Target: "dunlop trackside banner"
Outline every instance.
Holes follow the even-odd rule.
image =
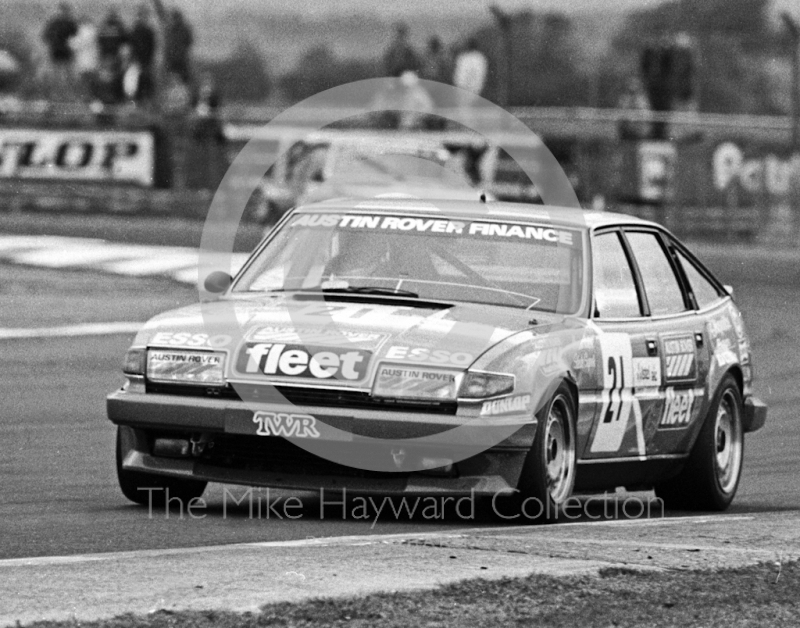
[[[76,180],[98,182],[130,183],[146,186],[153,186],[155,159],[155,142],[152,132],[147,130],[124,131],[118,130],[40,129],[18,127],[14,128],[0,128],[0,179]]]

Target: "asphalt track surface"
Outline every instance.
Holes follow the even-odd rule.
[[[206,495],[209,506],[203,518],[152,513],[128,503],[117,489],[114,466],[114,428],[105,418],[105,395],[121,385],[120,362],[133,333],[94,336],[0,339],[0,452],[0,558],[65,555],[93,552],[187,547],[364,534],[412,533],[503,525],[489,515],[466,521],[453,515],[442,521],[383,518],[377,522],[342,518],[341,509],[327,508],[321,518],[318,494],[299,494],[304,506],[298,519],[277,518],[274,514],[251,517],[247,508],[225,500],[222,486],[211,485]],[[753,343],[758,393],[771,407],[766,428],[747,438],[743,479],[730,513],[800,511],[800,428],[796,414],[800,389],[797,384],[800,373],[800,255],[722,249],[705,258],[724,281],[734,284]],[[169,280],[119,277],[84,271],[52,270],[0,265],[0,328],[33,328],[116,321],[137,322],[166,309],[194,301],[194,290]],[[243,489],[231,488],[232,496],[241,497]]]

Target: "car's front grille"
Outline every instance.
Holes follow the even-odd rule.
[[[147,392],[153,393],[200,397],[237,399],[265,403],[283,403],[288,402],[294,405],[380,410],[386,411],[412,412],[445,415],[455,415],[457,411],[457,403],[453,401],[433,402],[423,401],[417,402],[405,400],[400,401],[388,400],[372,397],[369,392],[283,386],[270,386],[247,384],[237,384],[235,389],[230,386],[222,388],[147,382]]]
[[[366,471],[333,462],[317,456],[310,452],[281,437],[265,437],[225,434],[215,434],[212,439],[212,446],[207,448],[200,458],[203,463],[225,468],[267,472],[288,473],[295,475],[335,476],[397,479],[401,476],[396,473]]]

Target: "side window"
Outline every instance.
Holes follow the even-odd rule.
[[[632,272],[618,234],[616,232],[598,235],[593,240],[593,281],[596,310],[595,315],[601,318],[624,318],[637,317],[641,315],[638,297]]]
[[[680,313],[686,311],[686,306],[681,288],[672,266],[663,247],[657,235],[649,232],[626,232],[625,235],[638,265],[651,315],[655,316]]]
[[[691,261],[687,258],[677,249],[675,252],[683,269],[696,300],[698,307],[702,309],[721,297],[714,285],[705,278]]]

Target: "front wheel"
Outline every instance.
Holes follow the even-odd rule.
[[[124,496],[136,504],[151,507],[164,507],[169,499],[171,505],[180,505],[181,509],[186,508],[191,500],[202,496],[207,485],[205,481],[175,478],[127,470],[123,468],[122,463],[127,450],[123,444],[124,437],[122,432],[123,428],[118,426],[116,445],[116,466],[119,486]]]
[[[711,510],[722,511],[728,508],[736,493],[741,475],[744,447],[742,419],[743,405],[738,385],[731,375],[727,374],[723,379],[713,400],[696,443],[684,468],[678,476],[657,486],[656,493],[668,506],[698,510]]]
[[[571,496],[575,481],[576,471],[576,414],[574,397],[566,384],[561,383],[539,416],[537,430],[533,445],[526,458],[519,484],[518,499],[522,501],[523,508],[527,516],[541,522],[557,521],[564,513],[563,508],[567,499]]]

